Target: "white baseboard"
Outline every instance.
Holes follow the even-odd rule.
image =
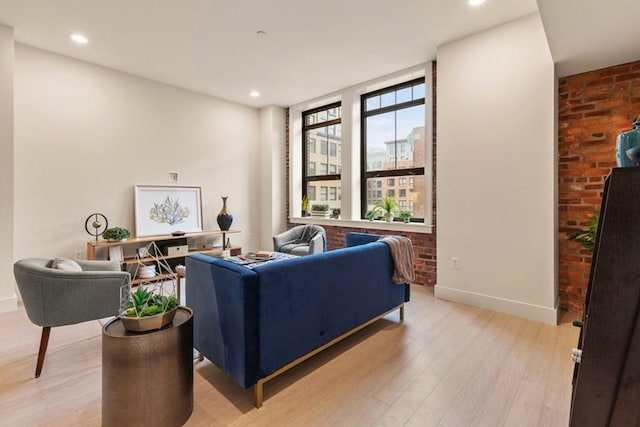
[[[559,298],[555,307],[553,308],[530,304],[517,301],[470,292],[452,288],[448,288],[440,285],[435,285],[434,290],[435,298],[442,299],[505,313],[515,316],[548,324],[557,325],[559,312]]]
[[[18,296],[14,295],[13,296],[0,299],[0,313],[15,311],[17,310],[17,297]]]

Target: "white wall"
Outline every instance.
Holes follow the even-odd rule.
[[[134,231],[134,185],[169,185],[168,172],[179,172],[179,185],[202,186],[204,230],[218,230],[216,216],[222,207],[221,196],[229,196],[228,207],[234,217],[232,228],[242,230],[241,234],[231,236],[232,243],[251,249],[257,247],[257,232],[253,231],[251,190],[261,181],[256,170],[259,132],[259,113],[256,109],[159,83],[22,45],[15,44],[15,259],[26,257],[73,257],[76,250],[84,251],[90,236],[84,231],[84,221],[92,212],[102,212],[108,217],[110,226],[124,226]]]
[[[286,230],[286,176],[285,109],[273,106],[260,110],[260,190],[255,200],[260,202],[255,212],[261,212],[253,217],[260,232],[260,243],[258,248],[270,251],[273,247],[272,236]]]
[[[438,283],[434,291],[437,297],[479,306],[553,324],[557,318],[555,194],[556,177],[555,110],[555,85],[554,66],[539,16],[533,15],[439,47],[437,54],[437,235]],[[451,257],[459,257],[460,269],[451,269]]]
[[[13,174],[14,144],[13,140],[14,126],[14,98],[13,91],[14,69],[14,38],[12,28],[0,24],[0,201],[0,269],[0,313],[15,310],[17,306],[17,300],[14,288],[14,282],[12,270],[13,258],[13,233],[14,179]]]

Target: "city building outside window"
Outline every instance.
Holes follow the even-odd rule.
[[[327,201],[328,199],[328,187],[324,186],[321,186],[320,197],[320,201]]]

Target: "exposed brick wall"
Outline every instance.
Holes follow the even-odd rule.
[[[559,81],[559,106],[558,110],[559,148],[558,176],[559,180],[559,289],[562,308],[572,311],[582,311],[590,272],[591,254],[579,244],[567,239],[568,232],[587,228],[585,223],[600,206],[605,178],[616,165],[615,154],[615,143],[617,134],[631,129],[631,121],[640,115],[640,61],[562,78]]]
[[[432,93],[433,101],[432,124],[432,171],[433,175],[432,190],[432,218],[433,230],[432,234],[402,232],[395,232],[380,230],[371,230],[371,233],[384,235],[391,234],[402,235],[411,239],[414,250],[414,268],[416,275],[416,284],[428,285],[432,286],[436,284],[436,133],[436,85],[437,69],[435,61],[432,72]],[[327,233],[329,250],[344,247],[345,235],[349,231],[360,232],[365,232],[365,229],[323,225]],[[290,163],[289,154],[289,121],[287,110],[286,131],[286,177],[287,188],[289,188],[289,167]],[[287,199],[287,215],[289,202]],[[287,224],[291,227],[296,224]]]

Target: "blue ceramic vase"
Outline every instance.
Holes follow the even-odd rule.
[[[227,207],[227,196],[222,197],[223,202],[223,206],[220,212],[217,216],[217,221],[221,231],[226,231],[230,229],[233,220],[233,216],[228,212]]]
[[[633,129],[629,131],[619,134],[616,139],[616,159],[618,167],[635,167],[640,166],[640,118],[633,121]]]

